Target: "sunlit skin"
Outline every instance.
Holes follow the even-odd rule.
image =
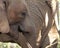
[[[10,30],[8,21],[5,10],[5,5],[3,1],[4,0],[0,0],[0,32],[3,33],[8,33],[9,31]]]

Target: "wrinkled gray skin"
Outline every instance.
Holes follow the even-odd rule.
[[[18,24],[16,25],[19,26],[19,32],[20,32],[24,33],[22,34],[27,42],[26,43],[28,47],[29,48],[40,48],[38,47],[43,48],[50,48],[48,47],[53,48],[57,48],[57,43],[58,35],[56,27],[54,23],[54,18],[53,20],[54,17],[52,9],[53,8],[48,6],[50,6],[49,2],[46,2],[46,0],[8,0],[7,3],[8,1],[7,5],[8,3],[7,8],[7,16],[9,24],[13,26],[11,28],[14,32],[15,29],[13,27],[14,24]],[[45,18],[47,14],[49,20],[48,21],[47,27],[46,25]],[[18,28],[15,27],[18,32],[17,28],[18,30]],[[22,44],[21,42],[22,46],[24,46],[23,43]]]

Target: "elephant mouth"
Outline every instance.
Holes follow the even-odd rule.
[[[2,34],[1,31],[0,34]]]
[[[29,32],[27,31],[22,30],[19,25],[18,27],[18,31],[24,34],[29,34]]]

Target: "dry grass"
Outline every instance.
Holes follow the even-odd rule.
[[[21,48],[18,44],[14,43],[9,43],[11,42],[7,43],[4,43],[0,42],[0,48]]]

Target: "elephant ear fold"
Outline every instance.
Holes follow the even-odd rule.
[[[9,26],[8,20],[6,14],[4,4],[1,0],[0,2],[0,32],[3,33],[8,33],[10,29]]]

